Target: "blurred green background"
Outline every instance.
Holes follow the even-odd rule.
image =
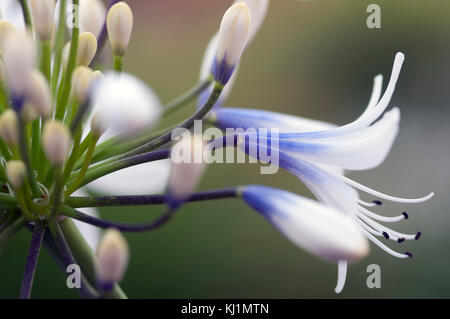
[[[226,200],[207,203],[188,204],[166,227],[152,233],[127,235],[130,244],[132,259],[122,286],[131,298],[399,298],[450,298],[450,215],[448,209],[450,205],[450,137],[448,124],[450,93],[450,2],[445,0],[318,1],[272,0],[266,21],[244,56],[234,89],[226,105],[232,106],[268,109],[343,124],[353,120],[361,113],[369,98],[374,75],[381,73],[388,79],[395,54],[399,50],[405,53],[406,59],[391,106],[400,106],[402,113],[401,131],[390,155],[382,166],[373,170],[349,175],[361,183],[390,194],[407,197],[422,196],[433,190],[437,195],[424,205],[386,205],[377,211],[393,216],[406,209],[411,218],[396,226],[399,230],[413,232],[421,229],[423,236],[420,240],[391,246],[401,251],[412,251],[413,259],[400,260],[390,256],[374,246],[369,257],[350,267],[346,287],[341,295],[334,295],[337,267],[302,251],[288,241],[256,213],[237,200]],[[136,16],[135,32],[125,62],[125,70],[140,77],[155,89],[164,103],[178,96],[196,83],[204,50],[210,38],[218,28],[222,14],[233,1],[189,0],[134,0],[129,2]],[[257,183],[288,189],[307,196],[311,195],[299,180],[283,171],[274,176],[261,176],[257,165],[223,165],[210,166],[199,188],[203,189]],[[0,297],[18,297],[30,235],[23,230],[0,257]],[[39,262],[33,297],[77,297],[77,293],[66,288],[65,278],[45,251]],[[161,211],[160,207],[134,209],[102,209],[102,216],[119,221],[144,220]],[[381,5],[382,29],[368,29],[366,25],[366,8],[371,2]],[[366,285],[366,266],[374,263],[381,266],[381,289],[368,289]],[[171,118],[175,122],[190,114],[195,109],[193,104]]]

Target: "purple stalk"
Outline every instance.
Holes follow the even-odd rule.
[[[73,208],[96,207],[132,206],[146,205],[163,204],[166,202],[166,195],[161,194],[159,195],[146,195],[124,196],[109,196],[87,197],[71,197],[66,200],[65,204]],[[234,198],[238,196],[237,188],[229,188],[225,189],[219,189],[194,193],[188,197],[187,202],[192,202],[230,198]]]
[[[166,224],[171,218],[175,211],[171,210],[168,211],[154,220],[146,223],[132,224],[127,224],[108,221],[87,215],[68,206],[63,206],[60,212],[64,215],[101,228],[114,228],[121,231],[128,232],[140,232],[154,230]],[[94,202],[96,207],[101,206],[118,206],[137,205],[160,204],[165,203],[165,195],[154,195],[144,196],[112,196],[85,198],[81,197],[69,199],[67,204],[76,204],[77,198],[81,203],[84,199],[92,203],[82,207],[91,207]],[[191,195],[188,199],[188,201],[200,201],[224,198],[233,198],[238,196],[237,188],[232,188],[230,189],[217,190],[205,192],[201,192]]]
[[[42,243],[45,230],[42,224],[36,222],[33,232],[26,264],[25,269],[24,275],[22,281],[20,296],[21,299],[29,299],[31,295],[34,277],[37,265],[39,255]]]
[[[58,223],[53,223],[50,227],[53,239],[58,250],[65,267],[70,265],[77,264],[75,259],[69,247],[62,231]],[[80,292],[84,297],[92,299],[100,297],[99,296],[88,282],[83,274],[81,274],[81,286],[79,289]]]

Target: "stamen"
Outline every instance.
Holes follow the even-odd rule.
[[[416,238],[416,234],[406,234],[398,232],[382,225],[372,220],[366,216],[362,214],[358,213],[358,217],[359,216],[368,224],[375,229],[381,232],[382,231],[386,231],[394,240],[398,240],[398,238],[403,238],[407,240],[411,240]]]
[[[406,212],[402,212],[402,214],[406,220],[407,218],[408,220],[409,216]]]
[[[402,203],[419,203],[424,202],[428,200],[435,195],[433,192],[424,197],[411,199],[396,197],[385,194],[372,189],[354,181],[342,175],[335,174],[331,172],[329,173],[338,178],[347,184],[360,190],[377,197],[385,199],[390,201]]]
[[[403,214],[398,216],[392,217],[388,217],[379,215],[372,212],[368,210],[363,207],[358,207],[359,210],[364,214],[376,220],[384,222],[397,222],[406,219],[404,215]]]
[[[405,238],[400,238],[397,240],[399,244],[400,243],[401,243],[405,241]]]
[[[389,234],[383,231],[383,233],[382,233],[385,238],[388,239],[389,239]]]
[[[378,206],[381,206],[382,205],[382,201],[378,200],[373,200],[373,203]]]
[[[360,230],[367,236],[367,238],[370,240],[376,245],[391,255],[398,258],[406,258],[411,257],[413,256],[409,253],[402,254],[395,251],[390,248],[381,242],[371,234],[365,230],[363,229]]]
[[[355,219],[358,224],[366,230],[372,234],[379,237],[383,236],[385,235],[381,232],[374,229],[366,224],[361,220],[358,218]]]
[[[415,237],[415,240],[417,240],[421,237],[422,233],[420,231],[418,232],[417,233]]]
[[[405,256],[406,255],[410,258],[414,257],[413,256],[410,252],[405,252]]]
[[[374,203],[369,203],[362,200],[358,199],[358,203],[361,205],[368,207],[373,207],[378,206]]]

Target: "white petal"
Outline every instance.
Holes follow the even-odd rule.
[[[103,177],[88,184],[87,187],[99,193],[111,195],[146,195],[158,193],[162,193],[166,189],[170,173],[171,160],[161,160],[153,162],[142,164],[118,171]]]
[[[266,16],[269,4],[269,0],[236,0],[234,3],[242,2],[246,3],[251,13],[251,23],[248,42],[250,43],[253,39],[260,28]]]
[[[94,103],[93,109],[91,113],[91,117],[96,113],[101,114],[105,122],[109,124],[106,133],[101,137],[104,139],[114,136],[127,136],[149,128],[156,123],[160,116],[162,110],[161,103],[154,91],[143,82],[132,75],[124,73],[120,74],[109,72],[96,84],[92,94]]]
[[[80,32],[90,32],[98,38],[104,24],[106,17],[106,8],[105,4],[101,1],[97,0],[80,0]]]
[[[277,228],[289,239],[298,246],[318,256],[330,261],[336,262],[343,259],[355,261],[367,255],[369,248],[368,242],[364,236],[360,233],[359,229],[355,224],[352,219],[337,212],[333,209],[317,202],[285,191],[258,186],[247,186],[243,192],[243,196],[247,203],[260,212]],[[253,188],[263,189],[263,191],[255,190]]]
[[[279,146],[281,150],[315,163],[329,165],[352,170],[362,170],[374,168],[382,163],[388,154],[398,133],[399,128],[400,114],[399,109],[395,108],[385,114],[381,120],[369,127],[352,133],[325,139],[313,139],[311,143],[305,139],[298,141],[295,139],[280,139]]]
[[[22,10],[20,5],[18,1],[14,0],[1,0],[0,3],[0,8],[2,16],[2,19],[8,20],[10,22],[19,30],[24,30],[25,26]]]
[[[73,220],[75,224],[91,248],[95,251],[99,243],[101,236],[101,229],[92,225],[78,221],[74,219]],[[76,209],[90,216],[99,217],[98,212],[96,208],[78,208]],[[78,190],[72,195],[77,196],[88,196],[83,190]]]

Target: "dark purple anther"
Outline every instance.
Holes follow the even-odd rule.
[[[406,220],[407,218],[408,220],[409,216],[406,212],[402,212],[402,214]]]
[[[389,234],[386,232],[384,232],[382,233],[385,238],[388,239],[389,239]]]
[[[418,240],[420,238],[422,233],[420,231],[418,232],[417,233],[415,237],[415,240]]]
[[[373,200],[373,203],[377,205],[377,206],[381,206],[382,205],[382,201],[378,200]]]
[[[410,252],[405,252],[405,256],[406,255],[410,258],[414,257],[413,256]]]
[[[404,242],[405,240],[405,238],[398,238],[397,242],[400,243]]]

